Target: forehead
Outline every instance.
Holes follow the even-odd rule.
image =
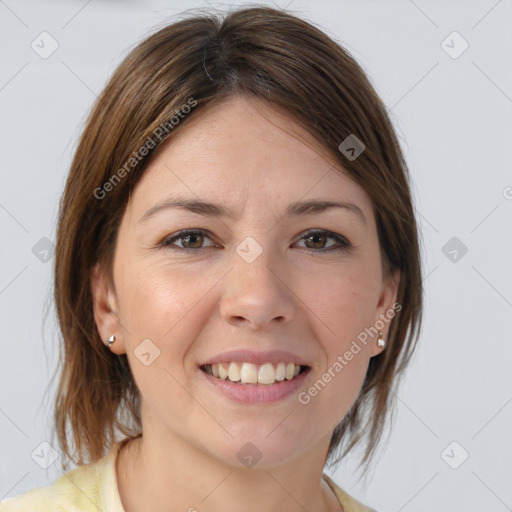
[[[241,96],[234,96],[208,109],[196,113],[182,129],[169,137],[159,153],[146,170],[135,190],[132,199],[132,207],[139,211],[171,195],[208,200],[214,202],[223,202],[237,211],[252,204],[256,209],[266,205],[275,205],[287,198],[286,203],[306,198],[318,198],[336,200],[348,200],[359,202],[360,209],[371,211],[371,202],[363,188],[350,179],[346,172],[312,136],[283,112],[275,109],[263,100]]]

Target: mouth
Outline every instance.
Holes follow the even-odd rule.
[[[231,361],[229,362],[210,364],[204,364],[199,367],[202,371],[215,378],[229,382],[242,385],[258,385],[267,386],[286,381],[292,380],[308,370],[309,366],[295,364],[286,362],[272,363],[268,362],[260,365],[246,362],[239,362]]]

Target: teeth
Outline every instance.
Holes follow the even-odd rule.
[[[211,375],[221,379],[244,384],[264,384],[266,385],[273,384],[277,381],[290,380],[295,377],[300,373],[301,367],[292,363],[287,364],[283,362],[278,363],[275,368],[272,363],[265,363],[260,366],[250,363],[231,362],[229,363],[220,363],[209,365],[204,365],[205,371]]]
[[[275,383],[275,369],[271,363],[264,363],[260,368],[258,374],[258,383],[263,384],[271,384]],[[255,369],[256,365],[251,364]]]
[[[241,380],[239,366],[235,363],[231,362],[229,366],[228,371],[228,377],[232,382],[236,382]]]
[[[259,374],[255,364],[243,363],[240,372],[240,378],[241,382],[246,383],[257,383],[261,378],[262,373],[260,368]],[[231,363],[232,365],[236,365],[236,363]]]
[[[219,377],[220,378],[224,380],[226,379],[228,375],[228,371],[226,366],[222,364],[218,364],[216,365],[211,365],[210,367],[212,370],[214,366],[217,366],[218,367]],[[215,377],[215,370],[213,370],[212,373]]]
[[[286,376],[286,367],[285,363],[278,363],[277,368],[276,366],[275,378],[277,381],[281,381],[285,380]]]

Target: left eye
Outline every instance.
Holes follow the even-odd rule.
[[[331,232],[324,230],[314,230],[306,233],[302,236],[300,240],[304,240],[306,243],[310,242],[315,245],[316,244],[325,244],[327,239],[331,239],[336,241],[338,243],[327,247],[324,246],[320,247],[307,247],[308,249],[331,250],[342,250],[347,249],[352,245],[345,238],[341,236]]]

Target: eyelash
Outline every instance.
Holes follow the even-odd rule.
[[[324,234],[329,238],[334,239],[341,246],[316,249],[304,248],[308,251],[315,253],[322,253],[334,251],[347,251],[352,247],[351,243],[343,237],[331,231],[316,229],[305,232],[299,241],[301,241],[313,235]],[[181,239],[190,234],[200,234],[205,236],[210,239],[212,239],[205,230],[199,229],[190,229],[181,231],[163,240],[159,245],[160,248],[166,248],[175,251],[182,251],[195,252],[204,249],[213,248],[213,246],[209,247],[195,248],[186,248],[177,246],[172,243],[175,241]]]

